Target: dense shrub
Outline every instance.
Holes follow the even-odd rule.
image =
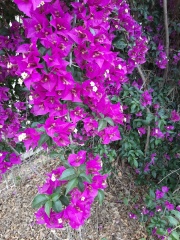
[[[33,207],[39,209],[36,213],[37,222],[51,228],[61,228],[68,223],[73,229],[81,226],[90,215],[91,206],[96,196],[102,204],[106,184],[106,178],[115,170],[111,163],[117,158],[131,165],[137,175],[136,184],[146,184],[148,188],[147,196],[144,196],[143,208],[141,203],[136,204],[134,212],[129,217],[146,221],[149,233],[161,239],[179,239],[180,208],[179,203],[179,181],[180,155],[179,151],[180,135],[179,93],[180,87],[180,72],[179,68],[180,56],[179,36],[180,32],[179,18],[177,11],[179,5],[178,1],[153,1],[143,1],[133,0],[128,3],[122,0],[50,1],[32,1],[14,0],[15,4],[10,1],[3,1],[0,5],[0,110],[1,117],[0,122],[0,175],[4,174],[10,167],[21,162],[21,153],[41,146],[45,149],[50,149],[50,155],[60,158],[62,165],[47,175],[47,179],[43,186],[39,187],[39,193],[33,200]],[[10,6],[8,12],[4,10],[6,6]]]

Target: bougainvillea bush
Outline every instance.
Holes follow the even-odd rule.
[[[15,164],[21,164],[21,153],[41,146],[49,151],[51,156],[57,156],[62,164],[47,175],[47,179],[43,186],[39,186],[37,195],[32,202],[32,207],[37,208],[36,216],[38,224],[44,224],[50,228],[62,228],[67,224],[76,229],[83,225],[85,221],[90,215],[92,204],[97,197],[102,204],[104,196],[104,190],[107,186],[106,180],[113,170],[116,174],[116,169],[112,168],[112,163],[116,158],[128,163],[135,171],[137,184],[147,184],[148,194],[134,206],[134,212],[129,214],[130,218],[138,219],[146,222],[149,234],[160,239],[179,239],[180,216],[179,195],[179,182],[180,154],[179,150],[180,136],[180,119],[179,106],[180,74],[179,66],[180,58],[180,44],[179,40],[180,28],[177,10],[179,1],[146,1],[102,0],[83,0],[75,1],[51,0],[39,1],[7,0],[0,3],[0,117],[0,177]]]

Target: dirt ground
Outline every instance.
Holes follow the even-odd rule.
[[[58,239],[65,240],[133,240],[148,239],[145,229],[137,220],[129,219],[128,215],[132,208],[133,203],[136,201],[137,197],[142,195],[142,187],[134,186],[134,179],[128,168],[122,170],[119,166],[118,176],[113,176],[115,177],[107,182],[109,186],[105,193],[105,199],[103,205],[99,207],[98,203],[94,203],[91,214],[91,216],[86,223],[79,231],[75,231],[67,227],[61,230],[47,229],[42,225],[37,225],[34,215],[34,209],[31,208],[31,204],[32,200],[37,193],[37,186],[43,184],[43,179],[45,179],[45,173],[50,171],[59,165],[58,161],[43,155],[40,155],[25,161],[23,164],[9,172],[0,184],[0,240],[56,240]]]

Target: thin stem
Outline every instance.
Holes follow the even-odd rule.
[[[15,149],[7,142],[8,141],[4,139],[3,142],[14,152],[17,156],[21,156],[20,155],[16,150],[17,149]]]
[[[145,150],[145,157],[147,152],[148,151],[150,139],[150,135],[151,129],[149,125],[147,131],[147,136],[146,141],[145,148],[144,152]],[[138,66],[137,64],[137,68],[140,75],[143,81],[143,85],[146,86],[147,82],[146,78],[139,64]],[[148,109],[147,107],[147,112],[150,113],[149,107]]]
[[[70,133],[69,138],[70,140],[70,144],[73,145],[72,133]],[[68,105],[68,109],[67,118],[68,122],[70,122],[70,116],[69,111],[69,107]],[[74,155],[74,149],[71,149],[71,150]]]
[[[173,229],[171,231],[168,235],[168,236],[165,237],[165,240],[167,240],[171,233],[177,229],[178,228],[180,228],[180,225],[177,226]]]
[[[180,168],[178,169],[173,171],[166,176],[161,180],[157,183],[159,184],[160,183],[166,178],[172,174],[180,170]]]
[[[143,85],[146,85],[146,81],[147,82],[144,74],[142,70],[140,65],[137,65],[137,68],[138,72],[141,77],[143,81]]]
[[[147,131],[147,136],[145,148],[145,157],[147,152],[148,151],[150,138],[150,133],[151,129],[149,125]]]
[[[167,59],[169,59],[169,34],[168,23],[168,19],[167,4],[167,0],[163,0],[163,4],[164,18],[165,34],[165,41],[166,41],[165,45],[166,55]],[[169,65],[168,67],[168,62],[167,64],[164,75],[164,81],[165,79],[164,83],[167,79],[168,71]]]
[[[167,5],[167,0],[163,0],[163,4],[164,18],[165,31],[166,39],[166,48],[165,46],[166,54],[167,58],[169,58],[169,35],[168,24],[168,20]]]

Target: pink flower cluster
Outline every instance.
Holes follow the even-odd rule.
[[[166,54],[164,50],[164,48],[160,43],[157,49],[158,51],[159,49],[159,53],[156,59],[156,65],[161,69],[165,69],[168,62],[168,60]]]
[[[35,213],[37,220],[37,224],[45,224],[49,228],[63,228],[67,224],[76,229],[83,225],[85,221],[90,215],[91,210],[91,206],[95,198],[98,194],[98,190],[104,190],[107,186],[106,181],[107,175],[101,175],[100,173],[101,169],[102,171],[101,160],[99,156],[94,157],[89,155],[86,157],[87,152],[82,150],[75,154],[70,154],[68,158],[69,164],[76,169],[84,164],[85,168],[85,172],[84,172],[87,176],[91,176],[92,180],[91,182],[84,180],[83,182],[84,186],[84,190],[80,191],[76,186],[73,190],[71,190],[67,196],[71,199],[69,205],[64,207],[62,211],[58,212],[54,212],[51,208],[50,216],[47,215],[43,206]],[[62,188],[67,185],[68,180],[58,180],[66,169],[65,167],[60,167],[48,174],[48,177],[45,184],[41,187],[39,187],[39,193],[52,194],[54,190],[58,187]]]
[[[1,179],[1,175],[5,173],[6,173],[6,171],[14,165],[16,164],[20,164],[21,162],[20,156],[18,156],[14,153],[9,154],[8,152],[2,151],[0,153],[0,181]]]

